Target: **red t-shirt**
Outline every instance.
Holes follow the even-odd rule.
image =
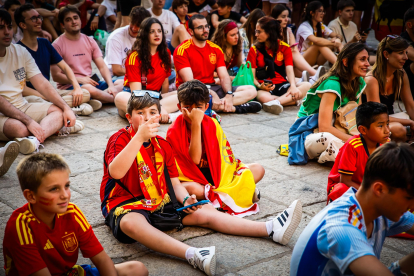
[[[155,55],[151,56],[151,65],[155,69],[146,74],[147,81],[146,88],[148,90],[156,91],[160,91],[162,87],[163,81],[171,75],[171,68],[168,70],[165,69],[159,56],[158,51]],[[137,82],[141,83],[141,61],[136,50],[126,57],[125,65],[126,73],[124,79],[124,86],[129,87],[129,82]],[[171,56],[171,52],[167,49],[169,56]]]
[[[4,266],[7,275],[15,275],[24,276],[32,274],[46,267],[52,275],[62,275],[71,269],[77,262],[80,249],[84,258],[90,258],[95,256],[103,250],[103,248],[93,232],[92,228],[79,208],[75,204],[70,203],[66,212],[55,216],[55,225],[52,230],[43,222],[37,219],[32,210],[31,205],[28,203],[13,212],[7,223],[3,242]]]
[[[284,67],[289,66],[293,66],[293,62],[292,53],[289,45],[279,39],[279,45],[277,53],[274,61],[276,66]],[[258,68],[265,67],[265,63],[263,54],[262,54],[257,50],[256,46],[252,46],[249,51],[248,55],[247,60],[251,62],[252,68]],[[272,79],[273,84],[278,84],[283,83],[287,81],[286,74],[282,74],[277,72],[277,68],[275,68],[275,78]],[[271,49],[266,48],[268,54],[273,57],[273,54]],[[264,80],[258,80],[260,84]]]
[[[225,67],[224,54],[220,47],[207,39],[206,44],[203,48],[198,47],[194,44],[192,39],[189,39],[180,44],[174,51],[174,64],[178,73],[176,79],[176,86],[179,87],[183,82],[180,76],[179,71],[184,68],[190,67],[193,74],[193,78],[198,80],[205,84],[214,84],[214,73],[216,69],[223,66]]]
[[[87,19],[87,13],[89,9],[90,11],[92,4],[93,6],[94,2],[90,0],[86,0],[82,5],[77,8],[79,9],[81,16],[80,14],[81,24],[81,28],[84,28],[87,24],[88,20]],[[58,8],[60,9],[61,8],[70,4],[69,1],[70,0],[62,0],[59,4]],[[90,16],[95,16],[94,14]]]
[[[108,168],[104,165],[104,175],[101,183],[100,196],[102,204],[101,206],[104,217],[106,217],[111,209],[125,201],[131,199],[131,195],[116,183],[109,173]],[[122,129],[110,137],[106,149],[104,158],[108,166],[119,153],[124,149],[131,139],[130,133],[126,129]],[[136,159],[124,177],[120,180],[130,191],[135,197],[139,197],[143,195],[138,179],[139,173]],[[165,162],[170,176],[170,178],[178,177],[178,173],[172,148],[168,142],[161,137],[157,136],[158,141],[161,147],[164,151]],[[150,144],[146,149],[154,163],[154,150],[152,145]]]
[[[328,186],[334,185],[340,182],[340,175],[343,174],[348,175],[352,175],[352,181],[358,184],[362,183],[365,167],[369,157],[369,153],[364,138],[359,134],[352,137],[343,145],[339,151],[337,156],[333,167],[328,177]],[[380,146],[379,144],[376,146]]]

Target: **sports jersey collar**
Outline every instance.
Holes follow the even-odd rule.
[[[366,153],[369,158],[370,154],[365,140],[362,135],[361,133],[360,136],[359,134],[362,143],[364,147]],[[380,145],[381,144],[377,143],[376,147],[377,149]]]
[[[24,213],[27,217],[28,215],[28,214],[25,213],[30,213],[29,215],[31,218],[33,220],[38,221],[36,222],[40,223],[40,221],[36,216],[32,210],[32,207],[30,203],[28,203],[28,211],[27,211]]]

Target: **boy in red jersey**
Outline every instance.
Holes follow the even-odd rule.
[[[342,147],[339,152],[332,169],[328,177],[328,185],[327,189],[328,197],[328,203],[334,201],[347,191],[351,186],[358,190],[362,182],[366,164],[371,153],[379,146],[389,141],[390,132],[389,127],[389,118],[386,105],[375,102],[366,102],[359,106],[356,113],[356,124],[360,133],[350,138]]]
[[[148,271],[141,262],[131,262],[115,265],[106,253],[96,237],[90,225],[79,208],[74,204],[69,202],[71,195],[69,184],[69,175],[70,171],[68,166],[61,156],[53,154],[39,153],[31,156],[21,161],[17,168],[17,173],[22,191],[28,203],[13,212],[6,226],[3,244],[3,250],[6,275],[17,275],[21,276],[32,275],[95,275],[148,275]],[[90,258],[96,267],[92,269],[91,265],[76,265],[80,249],[84,258]]]

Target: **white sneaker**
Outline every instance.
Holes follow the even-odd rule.
[[[322,76],[326,73],[326,70],[324,66],[319,66],[317,70],[316,74],[309,79],[309,83],[312,85]]]
[[[181,116],[182,112],[180,111],[176,111],[178,112],[170,113],[169,116],[169,122],[167,123],[173,123],[180,114]]]
[[[274,100],[263,104],[263,109],[264,111],[278,115],[282,112],[283,112],[283,107],[280,103],[279,100]]]
[[[286,245],[289,241],[297,228],[301,220],[302,216],[302,205],[300,200],[295,200],[292,204],[275,218],[273,220],[273,231],[269,236],[273,238],[274,241],[283,245]]]
[[[60,130],[59,129],[58,136],[65,136],[72,133],[76,133],[82,131],[84,128],[84,124],[80,120],[76,120],[76,122],[74,126],[70,127],[67,127],[63,126]]]
[[[88,103],[93,109],[93,111],[97,111],[98,110],[102,107],[102,103],[98,100],[94,99],[91,99]]]
[[[190,259],[187,261],[195,268],[199,267],[198,268],[202,271],[203,271],[208,275],[210,276],[215,275],[216,265],[215,246],[211,247],[199,248],[195,250],[194,256]]]
[[[253,203],[259,202],[260,200],[261,194],[260,196],[260,192],[257,187],[256,189],[255,187],[255,191],[253,195]]]
[[[39,146],[43,146],[38,140],[35,136],[27,136],[29,137],[17,138],[13,139],[18,143],[19,143],[20,149],[20,153],[25,154],[30,154],[36,151],[37,153],[39,150]]]
[[[309,82],[310,76],[309,72],[305,70],[302,72],[302,81],[305,82]]]
[[[86,116],[92,114],[94,110],[93,110],[92,106],[86,103],[82,103],[81,105],[74,107],[71,108],[73,112],[77,115],[81,115]]]
[[[19,148],[20,148],[18,143],[14,141],[9,141],[4,147],[0,149],[0,177],[7,173],[7,172],[19,153]]]

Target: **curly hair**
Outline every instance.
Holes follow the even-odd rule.
[[[315,13],[319,8],[323,7],[323,5],[321,2],[317,1],[313,1],[309,3],[308,3],[303,14],[302,15],[302,23],[306,21],[311,25],[309,26],[313,26],[312,17],[311,12]],[[322,37],[322,23],[320,22],[318,22],[316,26],[317,30],[316,37]]]
[[[227,25],[231,22],[235,22],[229,19],[225,19],[220,22],[219,25],[215,31],[211,40],[212,42],[216,44],[221,48],[224,53],[226,53],[227,45],[226,41],[227,39],[227,34],[225,33],[225,29]],[[239,37],[237,44],[232,47],[234,56],[236,57],[241,53],[242,47],[242,41],[240,38],[240,34]]]
[[[138,35],[131,49],[128,51],[127,56],[133,52],[136,51],[141,62],[141,72],[147,74],[155,69],[151,66],[151,56],[149,39],[150,29],[153,24],[159,24],[161,28],[162,34],[162,39],[161,43],[157,46],[157,51],[161,60],[161,64],[167,72],[171,67],[171,59],[170,55],[167,50],[168,50],[165,36],[164,31],[162,24],[158,19],[154,18],[147,18],[141,23]]]
[[[269,35],[267,39],[267,41],[269,41],[272,52],[275,53],[277,52],[279,45],[279,41],[277,40],[283,40],[283,37],[281,37],[282,29],[279,22],[275,19],[269,16],[265,16],[265,17],[260,18],[257,23],[259,24],[261,28],[265,31],[265,33]],[[265,43],[255,42],[255,46],[259,48],[265,47]]]
[[[357,55],[364,50],[368,51],[367,46],[363,43],[350,43],[345,45],[342,50],[338,55],[336,61],[329,71],[324,75],[319,78],[312,86],[311,88],[316,88],[324,81],[331,76],[335,76],[339,78],[340,85],[341,89],[341,95],[345,98],[349,98],[349,100],[354,101],[356,100],[356,91],[358,91],[361,84],[360,78],[351,79],[353,67]],[[347,65],[346,67],[342,61],[344,59],[348,59]]]

